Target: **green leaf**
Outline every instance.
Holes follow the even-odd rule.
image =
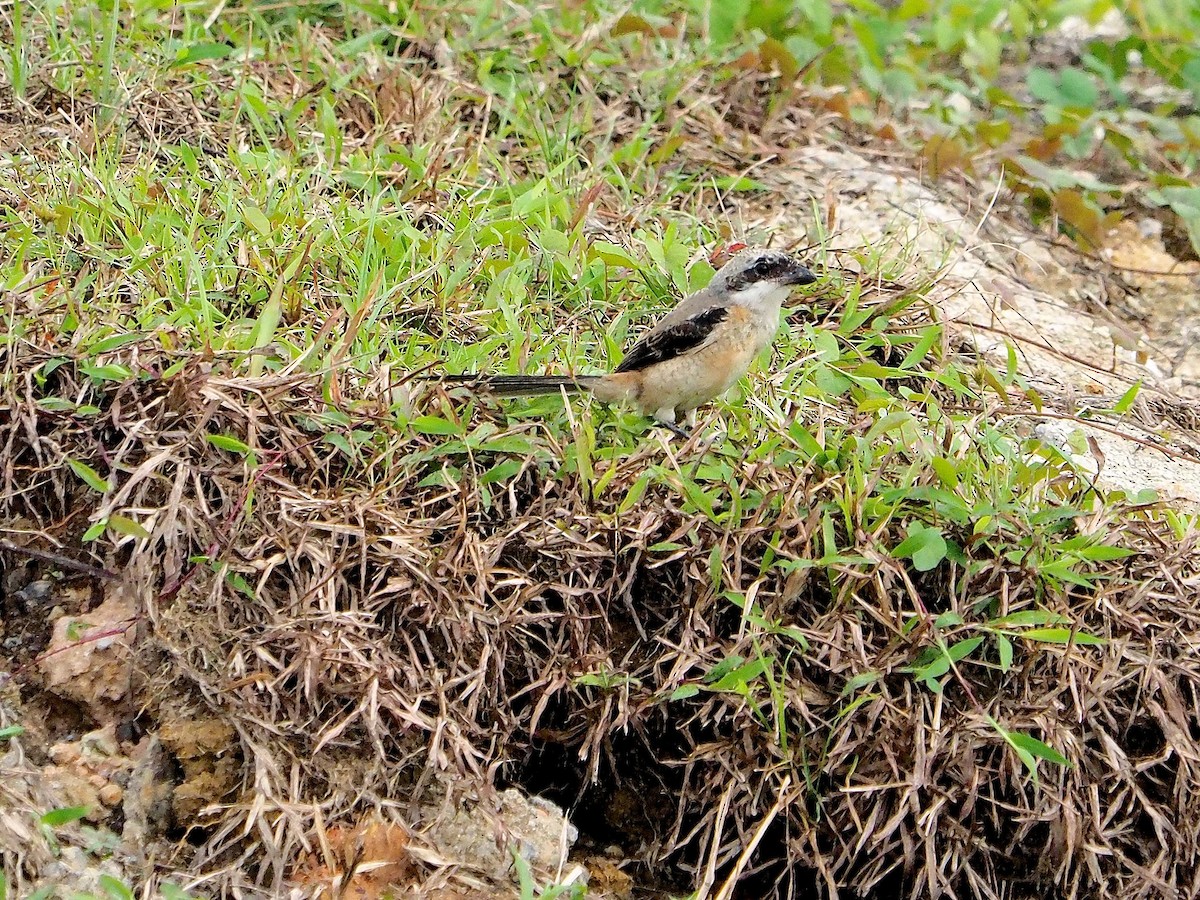
[[[848,679],[841,692],[840,697],[845,697],[856,692],[862,688],[878,681],[881,677],[879,673],[875,672],[862,672]]]
[[[348,459],[356,459],[356,451],[353,445],[345,435],[336,432],[332,432],[324,436],[323,441],[329,444],[344,454]]]
[[[643,472],[630,488],[621,502],[618,508],[618,514],[623,514],[627,512],[638,504],[644,495],[649,484],[651,476],[649,472]]]
[[[1155,190],[1147,192],[1147,197],[1153,202],[1168,205],[1180,218],[1185,226],[1194,249],[1200,254],[1200,186],[1167,185]]]
[[[981,636],[965,639],[957,642],[948,648],[948,656],[952,662],[957,662],[969,655],[984,642],[985,638]]]
[[[141,539],[150,537],[150,533],[139,523],[135,520],[129,517],[117,514],[113,514],[108,519],[108,527],[121,534],[135,537]]]
[[[270,222],[266,215],[255,206],[246,203],[242,208],[242,212],[243,218],[248,225],[264,237],[270,237],[273,230]]]
[[[941,327],[936,325],[925,328],[921,337],[908,353],[898,368],[902,370],[909,370],[923,360],[933,346],[941,337]]]
[[[1136,551],[1126,548],[1109,545],[1097,544],[1074,551],[1079,557],[1092,561],[1108,561],[1126,558],[1135,555]]]
[[[119,880],[108,874],[101,874],[98,880],[100,887],[107,895],[115,900],[134,900],[134,893],[129,887]]]
[[[814,337],[813,344],[815,354],[821,361],[829,363],[835,362],[840,359],[841,355],[840,345],[836,335],[829,330],[819,330]]]
[[[225,571],[224,576],[226,583],[235,590],[247,597],[253,599],[255,595],[253,589],[244,576],[239,573],[227,568]]]
[[[222,434],[212,434],[210,433],[205,436],[206,441],[216,448],[241,455],[247,455],[253,451],[248,445],[234,437]]]
[[[744,693],[745,689],[749,682],[759,677],[775,660],[771,657],[759,657],[748,662],[729,672],[715,682],[708,686],[710,691]]]
[[[1071,67],[1061,70],[1059,74],[1059,97],[1066,106],[1090,109],[1094,108],[1099,98],[1099,93],[1092,76],[1080,69]]]
[[[1129,411],[1137,397],[1140,391],[1143,382],[1139,380],[1132,385],[1122,396],[1114,406],[1112,410],[1114,414],[1123,414]]]
[[[491,468],[480,476],[479,480],[480,484],[489,484],[501,481],[506,481],[518,473],[524,466],[524,460],[516,459],[509,459],[501,462]]]
[[[37,400],[37,404],[39,408],[52,412],[68,412],[76,410],[76,406],[73,402],[57,397],[48,397]]]
[[[460,435],[464,432],[462,426],[458,424],[439,417],[431,416],[421,416],[412,420],[411,427],[419,433],[429,435]]]
[[[687,683],[679,686],[671,694],[669,699],[673,701],[689,699],[699,694],[701,690],[699,686],[691,683]]]
[[[119,364],[97,365],[84,364],[79,367],[83,373],[97,382],[124,382],[132,377],[132,372],[128,367]]]
[[[1046,187],[1052,189],[1078,188],[1083,190],[1104,193],[1121,193],[1120,185],[1101,181],[1091,173],[1050,166],[1032,157],[1025,155],[1017,155],[1013,160],[1029,177],[1041,182]]]
[[[923,527],[916,523],[916,529],[892,551],[892,555],[898,558],[911,558],[914,566],[919,572],[929,571],[937,567],[947,555],[947,544],[939,528],[933,527]]]
[[[0,728],[0,740],[8,740],[23,734],[25,730],[23,726],[17,725],[12,725]]]
[[[172,64],[176,66],[181,66],[207,60],[221,59],[227,56],[232,52],[233,48],[227,44],[214,42],[198,42],[179,48],[176,52],[176,57]]]
[[[126,345],[137,342],[143,338],[144,334],[137,332],[131,332],[112,335],[95,343],[89,348],[89,352],[96,355],[114,350]]]
[[[995,627],[1058,624],[1065,623],[1069,620],[1060,614],[1040,609],[1031,609],[1016,612],[994,620],[990,624]]]
[[[252,338],[252,348],[259,351],[251,357],[249,372],[251,377],[261,377],[267,361],[267,352],[263,349],[268,347],[274,339],[276,331],[282,318],[283,310],[283,291],[286,284],[285,278],[281,276],[275,283],[267,300],[264,304],[255,323]]]
[[[965,620],[961,614],[953,610],[949,610],[938,615],[934,622],[935,629],[943,629],[964,624]]]
[[[1007,672],[1010,670],[1013,662],[1013,645],[1009,638],[1003,634],[996,634],[999,664],[1002,671]]]
[[[952,489],[957,487],[959,483],[958,475],[958,471],[953,462],[947,458],[937,456],[930,458],[930,465],[944,486]]]
[[[647,547],[647,552],[656,553],[668,553],[684,549],[686,545],[673,541],[661,541]]]
[[[1043,759],[1065,767],[1070,767],[1071,763],[1068,759],[1052,747],[1042,741],[1027,734],[1009,731],[1005,731],[1005,735],[1009,743],[1017,749],[1022,750],[1033,757]]]
[[[718,662],[704,677],[705,684],[710,684],[721,679],[727,674],[743,664],[745,661],[741,655],[734,654]]]
[[[1043,577],[1057,579],[1087,589],[1091,589],[1095,587],[1094,579],[1089,578],[1075,571],[1070,561],[1060,560],[1040,567],[1039,572]]]
[[[67,462],[72,471],[91,488],[102,494],[111,490],[111,485],[107,480],[100,476],[98,472],[87,464],[75,459],[68,457]]]
[[[548,186],[546,179],[542,179],[520,195],[516,197],[512,205],[513,214],[519,219],[525,219],[534,213],[545,209],[548,203],[546,197]]]
[[[1059,100],[1058,85],[1054,73],[1049,70],[1041,68],[1033,68],[1026,77],[1026,86],[1033,97],[1047,104],[1057,104]]]
[[[87,806],[78,806],[54,809],[39,817],[41,824],[51,828],[57,828],[77,821],[85,817],[91,809]]]
[[[684,495],[690,503],[690,507],[703,513],[708,519],[715,521],[717,516],[712,497],[691,479],[685,477],[680,484]]]
[[[1036,628],[1020,632],[1020,637],[1030,640],[1056,644],[1065,644],[1072,643],[1082,645],[1102,646],[1108,642],[1104,639],[1084,632],[1076,631],[1066,628]]]
[[[736,33],[740,31],[750,5],[749,0],[716,0],[707,4],[708,12],[708,32],[714,45],[721,47],[730,43]]]
[[[605,241],[597,241],[589,247],[589,253],[609,266],[632,268],[637,268],[638,260],[632,256],[621,246]]]
[[[479,445],[479,449],[500,453],[511,453],[525,455],[533,452],[534,446],[528,438],[521,435],[503,435],[497,437],[486,439]]]
[[[745,176],[725,176],[712,179],[718,189],[738,192],[767,191],[769,186]]]

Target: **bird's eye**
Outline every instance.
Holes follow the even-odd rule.
[[[763,258],[756,262],[752,269],[755,275],[761,278],[765,278],[771,274],[773,267],[772,262],[768,259]]]

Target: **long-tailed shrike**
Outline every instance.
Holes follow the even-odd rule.
[[[680,436],[688,436],[676,423],[678,419],[726,392],[745,373],[757,355],[773,341],[779,328],[781,307],[793,287],[813,283],[817,277],[787,253],[771,250],[745,250],[730,259],[715,275],[707,287],[688,296],[636,342],[612,373],[601,375],[452,375],[433,380],[463,385],[502,396],[533,395],[586,390],[604,403],[627,401]]]

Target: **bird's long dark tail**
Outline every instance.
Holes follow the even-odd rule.
[[[599,376],[514,375],[445,375],[427,379],[451,385],[463,386],[501,396],[526,396],[552,394],[556,394],[564,389],[571,392],[591,389]]]

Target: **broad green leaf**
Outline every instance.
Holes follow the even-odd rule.
[[[176,52],[176,56],[172,65],[181,66],[207,60],[221,59],[229,55],[233,49],[230,45],[214,42],[199,42],[180,47]]]
[[[989,624],[996,627],[1056,624],[1060,624],[1069,620],[1060,614],[1040,609],[1031,609],[1019,611],[991,621]]]
[[[89,377],[98,382],[124,382],[132,377],[132,372],[128,367],[119,364],[93,365],[80,365],[80,370]]]
[[[42,824],[52,828],[60,827],[77,821],[85,817],[91,809],[87,805],[54,809],[39,817]]]
[[[1024,751],[1033,757],[1043,759],[1065,767],[1071,767],[1071,763],[1066,757],[1052,747],[1042,741],[1027,734],[1010,731],[1005,732],[1008,741],[1015,747]]]
[[[701,689],[699,686],[691,683],[687,683],[681,685],[674,690],[670,696],[670,701],[689,699],[700,693]]]
[[[1131,408],[1139,393],[1142,385],[1142,381],[1138,380],[1126,391],[1114,406],[1112,411],[1116,414],[1123,414]]]
[[[150,534],[142,525],[135,520],[129,517],[117,514],[114,514],[108,517],[108,527],[121,534],[135,537],[141,539],[149,538]]]
[[[100,493],[105,493],[111,490],[111,485],[107,480],[100,476],[96,470],[81,461],[68,457],[67,462],[72,471],[90,487]]]
[[[1126,558],[1135,555],[1136,551],[1126,548],[1108,545],[1099,544],[1083,548],[1074,552],[1082,558],[1093,561],[1108,561]]]
[[[910,369],[922,362],[933,346],[941,338],[941,330],[940,326],[935,325],[925,328],[921,337],[908,353],[903,361],[899,364],[899,369],[904,370]]]
[[[111,875],[106,873],[100,875],[98,881],[101,888],[107,896],[116,900],[134,900],[134,893],[129,887],[119,880]]]
[[[206,441],[216,448],[242,455],[246,455],[251,453],[251,448],[246,444],[238,439],[228,435],[210,433],[205,436]]]
[[[464,432],[462,426],[443,418],[432,416],[421,416],[412,420],[411,425],[414,430],[420,433],[428,435],[460,435]]]
[[[51,412],[68,412],[76,410],[76,406],[73,402],[57,397],[48,397],[37,400],[37,405],[41,408]]]
[[[864,672],[853,676],[848,679],[841,692],[840,696],[844,697],[854,693],[866,686],[877,682],[881,677],[879,673],[875,672]]]
[[[144,335],[138,332],[130,332],[112,335],[95,343],[89,347],[90,353],[97,355],[106,352],[108,352],[138,341],[142,339]]]
[[[629,489],[618,508],[618,514],[624,514],[634,507],[640,502],[646,491],[650,481],[651,476],[649,472],[643,472]]]
[[[745,176],[722,176],[714,179],[714,184],[718,189],[739,192],[764,191],[768,190],[768,186]]]
[[[816,356],[821,360],[828,363],[836,362],[841,357],[841,349],[836,335],[826,330],[819,330],[814,337],[813,345]]]
[[[247,204],[242,207],[242,215],[245,222],[263,237],[270,237],[273,230],[270,222],[266,215],[254,205]]]
[[[497,464],[478,477],[481,484],[489,484],[510,479],[520,471],[524,465],[524,460],[516,459],[508,459]]]
[[[957,662],[969,655],[984,642],[985,637],[979,636],[962,640],[955,643],[948,648],[948,655],[952,662]]]
[[[921,527],[913,532],[892,551],[892,555],[898,558],[911,558],[917,571],[929,571],[937,567],[947,555],[947,544],[939,528],[933,527]]]
[[[774,660],[770,657],[760,657],[750,661],[726,674],[715,682],[709,685],[709,690],[716,692],[742,692],[748,683],[759,677]]]
[[[723,678],[727,674],[745,663],[745,659],[739,655],[734,654],[718,662],[704,677],[706,684],[710,684]]]
[[[1003,634],[996,634],[999,664],[1002,671],[1007,672],[1011,669],[1013,658],[1013,643]]]

